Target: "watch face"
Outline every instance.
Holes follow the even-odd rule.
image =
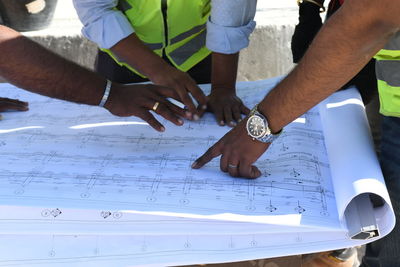
[[[265,126],[264,120],[259,116],[255,115],[254,115],[250,117],[247,122],[247,129],[250,136],[254,138],[259,138],[264,136],[267,130]]]

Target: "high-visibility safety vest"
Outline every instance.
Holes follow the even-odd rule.
[[[185,72],[207,57],[211,52],[205,47],[206,35],[206,24],[211,11],[211,0],[120,0],[117,9],[123,12],[131,24],[138,38],[148,47],[161,57],[165,55],[176,68]],[[104,49],[119,65],[124,66],[143,77],[145,76],[141,74],[126,63],[119,60],[110,50]]]
[[[380,102],[380,111],[383,115],[388,116],[400,117],[400,32],[398,32],[386,45],[383,49],[379,51],[375,57],[376,59],[376,74],[378,82],[378,86]]]

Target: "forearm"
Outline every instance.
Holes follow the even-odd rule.
[[[126,38],[120,41],[110,49],[118,58],[127,63],[142,74],[148,77],[152,81],[159,72],[160,68],[164,68],[169,66],[162,58],[157,55],[150,49],[133,33]]]
[[[318,103],[334,92],[354,76],[385,44],[393,33],[397,31],[400,24],[398,16],[399,8],[398,2],[393,4],[386,0],[379,1],[367,0],[360,0],[356,1],[346,1],[342,8],[332,16],[318,34],[297,67],[275,88],[265,98],[259,106],[262,113],[266,115],[273,133],[277,131]]]
[[[49,51],[15,31],[0,25],[0,76],[4,77],[7,81],[29,91],[52,97],[70,101],[93,105],[98,105],[104,91],[105,83],[105,79],[96,74]]]
[[[212,57],[212,88],[230,89],[234,92],[237,74],[239,51],[243,48],[248,46],[250,34],[254,28],[255,22],[253,21],[256,10],[256,6],[257,0],[212,0],[212,6],[211,15],[207,27],[207,47],[213,52]]]
[[[235,87],[237,74],[239,55],[239,53],[231,54],[223,54],[214,52],[212,55],[212,75],[211,79],[212,83],[212,90],[218,90],[222,89],[231,91],[231,92],[235,93]]]

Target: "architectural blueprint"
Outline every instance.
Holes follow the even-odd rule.
[[[229,261],[294,254],[354,245],[361,242],[349,240],[343,215],[345,208],[355,195],[374,191],[387,202],[378,212],[382,218],[380,228],[383,237],[392,227],[393,213],[380,170],[371,146],[365,151],[370,170],[361,172],[374,180],[365,186],[350,168],[343,170],[331,156],[343,158],[343,151],[336,151],[335,141],[326,138],[331,134],[329,129],[338,127],[335,114],[344,112],[343,116],[349,117],[341,106],[333,113],[323,104],[318,105],[286,127],[285,131],[256,163],[263,175],[254,180],[232,178],[219,170],[219,159],[215,159],[200,170],[191,169],[191,163],[227,132],[230,128],[218,126],[213,116],[209,113],[197,122],[185,121],[184,126],[178,127],[158,117],[166,127],[165,133],[158,133],[136,117],[121,118],[113,116],[101,108],[64,102],[29,93],[8,85],[0,85],[2,95],[30,102],[30,111],[5,113],[0,125],[0,266],[10,264],[39,264],[53,266],[64,265],[101,266],[114,261],[113,266],[138,265],[153,265],[157,266]],[[238,94],[249,108],[258,103],[278,79],[238,83]],[[343,100],[356,99],[348,105],[356,106],[359,100],[355,89],[339,95],[332,105]],[[339,190],[346,175],[349,181],[359,185],[356,190]],[[8,252],[14,247],[24,251],[17,254]],[[333,117],[330,121],[323,120],[321,116]],[[38,237],[42,245],[36,247]],[[353,146],[354,140],[349,140],[349,146]],[[210,90],[206,84],[204,90]]]

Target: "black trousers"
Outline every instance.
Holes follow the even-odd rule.
[[[131,71],[127,68],[123,66],[118,65],[108,54],[100,50],[99,49],[95,64],[95,70],[104,77],[112,81],[124,84],[131,83],[137,83],[149,81],[148,79],[143,78]],[[193,67],[187,72],[198,84],[209,83],[211,82],[211,55],[210,55]],[[163,57],[164,60],[171,65],[172,65],[168,58]]]

